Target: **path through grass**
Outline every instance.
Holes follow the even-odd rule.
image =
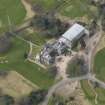
[[[27,53],[29,49],[29,45],[24,42],[17,39],[13,39],[13,48],[5,55],[3,56],[7,56],[8,63],[6,64],[0,64],[0,69],[3,70],[1,69],[6,70],[14,70],[18,72],[23,75],[23,76],[37,85],[41,88],[47,88],[53,84],[53,78],[48,75],[47,70],[45,70],[37,65],[29,62],[27,60],[26,62],[24,58],[24,54],[26,51]]]

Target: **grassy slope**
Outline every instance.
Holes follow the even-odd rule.
[[[89,100],[92,104],[93,105],[95,105],[94,101],[95,97],[95,95],[93,91],[89,85],[87,80],[83,80],[82,82],[81,80],[81,86],[85,94],[85,98]]]
[[[27,33],[25,33],[21,35],[24,39],[29,40],[33,43],[39,46],[41,46],[45,44],[47,39],[47,38],[42,35],[39,34],[41,33],[35,32],[31,34]]]
[[[95,72],[97,77],[105,82],[105,48],[103,49],[97,53],[95,57],[94,68]]]
[[[57,5],[58,13],[60,13],[62,15],[69,17],[73,19],[79,17],[84,17],[85,15],[86,19],[88,16],[88,18],[92,18],[94,17],[90,15],[93,15],[97,13],[96,11],[97,9],[96,8],[92,9],[92,10],[90,9],[94,7],[88,5],[89,3],[89,1],[87,0],[27,0],[32,2],[33,3],[31,4],[36,3],[42,6],[45,10],[49,10],[50,12],[50,10],[55,8]],[[67,1],[65,3],[62,1]],[[59,4],[60,7],[58,7]]]
[[[105,82],[105,48],[101,50],[96,54],[94,64],[94,71],[96,75],[96,77]],[[98,92],[100,96],[99,99],[101,104],[103,105],[103,102],[105,105],[105,90],[103,89],[97,89],[97,93]]]
[[[105,105],[105,89],[97,88],[96,91],[98,93],[98,97],[99,105]]]
[[[4,31],[4,29],[5,31],[8,25],[8,15],[10,19],[13,24],[18,24],[22,22],[25,16],[26,12],[20,0],[0,0],[0,26],[1,24],[0,28],[0,32]]]
[[[87,5],[89,4],[89,0],[69,0],[69,3],[62,8],[61,10],[61,14],[65,16],[72,18],[71,19],[84,17],[85,18],[90,20],[90,19],[94,17],[95,14],[96,16],[97,12],[97,8],[94,6]]]
[[[49,76],[46,72],[47,71],[43,69],[38,66],[38,65],[23,61],[25,60],[24,57],[24,53],[29,49],[29,45],[28,45],[25,43],[19,40],[15,39],[13,41],[14,44],[12,49],[6,54],[3,56],[7,56],[7,60],[9,61],[8,64],[0,64],[0,69],[9,70],[15,70],[31,81],[38,85],[39,87],[43,88],[47,88],[53,83],[53,79],[50,77]],[[25,16],[26,11],[25,10],[20,0],[0,0],[0,20],[2,27],[0,27],[0,31],[4,32],[8,26],[8,15],[9,17],[12,22],[12,23],[17,24],[21,23],[23,20]],[[42,42],[38,41],[40,40],[37,40],[37,43],[43,43],[43,39]],[[35,38],[35,42],[36,42],[36,38],[38,39],[36,36],[31,38]]]
[[[91,88],[86,80],[82,80],[84,81],[81,81],[81,85],[83,90],[85,94],[86,99],[88,99],[91,103],[91,105],[95,105],[95,94],[92,88]],[[105,90],[100,88],[95,88],[97,89],[93,89],[97,92],[98,95],[97,101],[98,99],[98,105],[105,105]]]
[[[56,5],[57,1],[58,0],[27,0],[30,1],[32,3],[36,3],[41,5],[45,10],[48,10],[52,8]]]
[[[105,48],[103,49],[96,54],[95,58],[94,67],[94,71],[97,77],[98,78],[103,81],[105,82]],[[91,88],[88,84],[87,81],[83,81],[81,82],[82,86],[82,87],[87,98],[92,102],[94,101],[94,94],[91,90]],[[95,90],[98,94],[98,104],[101,105],[105,105],[105,90],[100,88],[96,88]],[[94,105],[93,103],[92,105]]]
[[[7,58],[8,62],[9,61],[7,64],[0,64],[0,69],[9,70],[15,70],[31,81],[35,83],[37,85],[42,88],[48,88],[51,84],[52,86],[53,80],[46,72],[47,71],[43,69],[38,66],[38,65],[30,63],[27,60],[26,62],[24,58],[24,54],[27,50],[28,52],[29,46],[30,45],[28,45],[22,41],[15,39],[13,41],[14,43],[13,48],[6,54]]]
[[[87,15],[89,15],[89,10],[90,8],[86,5],[88,4],[88,0],[70,0],[70,1],[63,9],[62,7],[61,13],[62,15],[67,16],[71,18],[80,17]]]

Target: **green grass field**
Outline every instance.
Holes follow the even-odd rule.
[[[20,0],[0,0],[0,32],[2,32],[8,28],[8,23],[9,25],[8,20],[8,16],[10,19],[12,24],[16,25],[17,24],[21,23],[23,20],[25,16],[26,12]]]
[[[0,56],[6,56],[6,61],[7,59],[8,63],[0,64],[0,70],[14,70],[23,75],[23,76],[31,81],[37,85],[41,88],[47,88],[53,84],[53,78],[49,76],[50,75],[46,72],[48,71],[44,69],[35,64],[31,63],[27,61],[25,61],[24,57],[24,53],[29,51],[29,45],[26,43],[22,41],[15,38],[13,38],[13,46],[10,51],[9,51],[5,54]],[[25,17],[26,12],[21,2],[21,0],[0,0],[0,33],[3,32],[5,32],[8,28],[8,17],[9,17],[12,23],[12,24],[17,25],[21,23]],[[39,34],[34,33],[31,35],[27,36],[27,38],[31,39],[33,43],[34,42],[38,45],[43,45],[41,44],[45,43],[45,39],[44,39],[40,36],[37,35]]]
[[[99,105],[105,105],[105,89],[99,88],[97,88],[96,91],[98,93],[98,97]]]
[[[105,48],[101,50],[96,54],[94,62],[94,71],[96,75],[97,78],[105,82]],[[95,105],[96,104],[92,102],[94,102],[94,95],[93,91],[92,91],[90,86],[89,86],[87,81],[83,81],[81,82],[82,88],[83,89],[87,99],[89,99],[93,104],[91,105]],[[95,88],[97,89],[93,89],[98,93],[98,105],[105,105],[105,90],[100,88]]]
[[[66,16],[72,19],[77,18],[83,17],[88,18],[92,18],[94,17],[92,16],[97,14],[96,10],[98,9],[93,6],[87,5],[89,4],[89,0],[28,0],[31,1],[32,5],[34,3],[36,3],[42,6],[45,10],[50,11],[50,10],[54,10],[55,7],[55,11],[64,16]]]
[[[101,79],[102,80],[105,82],[105,48],[103,49],[96,54],[94,62],[94,71],[96,74],[97,78]]]
[[[69,17],[72,19],[77,18],[81,18],[82,17],[90,19],[94,17],[93,16],[97,14],[97,8],[93,6],[87,5],[89,4],[89,0],[67,0],[69,1],[68,4],[63,7],[62,7],[61,11],[60,11],[62,15]]]
[[[69,0],[70,2],[62,8],[61,13],[62,15],[67,16],[71,18],[81,17],[89,14],[89,7],[87,6],[88,4],[87,5],[88,1],[86,0]]]
[[[84,80],[82,81],[81,82],[81,86],[85,94],[85,98],[88,99],[91,104],[92,105],[96,105],[95,102],[95,94],[92,88],[89,86],[88,81]],[[98,103],[97,105],[105,105],[105,90],[100,88],[95,88],[97,89],[94,89],[98,95],[97,99]]]
[[[41,7],[42,5],[42,9],[43,7],[46,11],[47,10],[54,8],[57,4],[58,3],[64,0],[59,1],[61,0],[27,0],[31,2],[31,3],[35,3],[40,5]]]
[[[55,103],[53,99],[52,100],[52,96],[49,101],[48,105],[55,105]]]
[[[46,39],[47,41],[48,39],[39,33],[38,32],[34,32],[31,34],[24,32],[26,33],[24,33],[21,35],[24,39],[29,40],[33,43],[39,46],[41,46],[45,44],[46,43]]]
[[[89,100],[90,101],[92,105],[95,105],[94,101],[95,97],[95,94],[92,89],[89,85],[87,80],[82,80],[81,82],[81,86],[85,94],[85,98]]]
[[[26,62],[24,58],[24,54],[26,51],[27,53],[29,49],[29,45],[24,42],[17,39],[13,39],[13,46],[11,50],[5,55],[1,55],[4,56],[6,56],[6,58],[8,61],[8,63],[6,64],[0,64],[0,69],[3,70],[1,69],[6,70],[14,70],[23,75],[23,76],[31,81],[37,85],[41,88],[47,88],[53,84],[53,78],[51,77],[47,74],[47,70],[44,69],[35,64],[31,63],[30,64],[27,60]]]

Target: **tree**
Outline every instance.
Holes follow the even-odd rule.
[[[66,72],[67,73],[69,77],[74,77],[84,75],[88,72],[88,65],[85,64],[84,58],[80,57],[82,58],[76,57],[71,61],[70,62],[69,64],[68,62],[68,66]]]
[[[64,101],[66,101],[63,97],[58,95],[55,93],[54,93],[52,97],[51,98],[50,104],[51,103],[53,103],[53,105],[66,105],[66,102]]]
[[[39,103],[43,101],[47,93],[47,90],[40,90],[36,91],[33,91],[26,97],[20,101],[19,105],[38,105]]]
[[[28,55],[25,51],[24,56],[24,58],[27,59]]]
[[[0,70],[0,76],[2,77],[6,77],[8,75],[8,71],[2,70]]]
[[[75,99],[76,98],[72,96],[68,99],[70,99],[70,101],[74,101]]]
[[[52,77],[56,77],[56,76],[58,72],[58,68],[55,66],[53,66],[49,68],[49,73]]]
[[[51,15],[47,13],[46,14],[38,15],[33,18],[31,22],[31,23],[33,26],[34,27],[35,27],[42,30],[42,32],[44,35],[48,35],[50,37],[59,37],[61,35],[68,29],[69,25],[68,23],[63,22],[59,19],[54,16]]]
[[[35,14],[40,14],[44,13],[44,9],[41,5],[41,4],[36,3],[32,5],[32,10],[35,11]]]
[[[101,24],[102,26],[102,28],[105,32],[105,16],[103,16]]]
[[[10,38],[11,37],[9,37],[6,35],[2,35],[0,38],[0,53],[4,53],[8,51],[12,46],[12,42]]]
[[[95,88],[101,87],[99,86],[101,85],[97,82],[93,82],[94,89]]]
[[[98,27],[97,22],[95,19],[90,23],[89,30],[90,37],[94,35],[95,34],[97,30],[97,25]]]
[[[2,103],[2,105],[14,105],[15,101],[13,97],[8,95],[4,95],[0,97],[0,103]]]
[[[58,105],[64,105],[64,103],[62,102],[58,102]]]
[[[83,48],[83,50],[86,46],[86,44],[84,40],[82,39],[80,39],[81,48]]]

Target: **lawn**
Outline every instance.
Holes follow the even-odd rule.
[[[91,105],[96,105],[95,102],[95,94],[93,90],[89,85],[87,80],[83,80],[82,82],[81,80],[81,86],[85,94],[86,99],[88,99],[91,103]],[[98,101],[98,105],[105,105],[105,90],[100,88],[96,88],[94,89],[98,95],[97,99]]]
[[[25,16],[26,12],[21,2],[21,0],[0,0],[0,32],[2,32],[7,29],[5,28],[8,28],[8,23],[9,25],[8,18],[9,17],[12,24],[14,25],[15,23],[15,25],[21,23],[23,20]]]
[[[21,33],[21,37],[22,37],[27,40],[30,41],[35,44],[39,46],[41,46],[45,44],[48,39],[49,38],[47,38],[39,33],[38,32],[34,32],[30,34],[26,32],[22,34]]]
[[[48,105],[55,105],[55,103],[52,97],[51,97],[48,103]]]
[[[89,3],[89,0],[27,0],[29,1],[33,4],[34,3],[38,4],[43,8],[48,11],[53,10],[54,10],[59,14],[63,15],[64,16],[70,17],[71,19],[83,17],[88,18],[92,18],[94,17],[92,16],[97,14],[97,8],[95,6],[91,6]]]
[[[68,3],[63,7],[62,7],[61,11],[60,11],[62,15],[72,18],[72,19],[80,17],[84,17],[84,16],[88,18],[92,17],[90,16],[93,15],[96,11],[95,12],[96,8],[93,9],[95,10],[91,10],[91,7],[93,7],[88,5],[89,3],[89,1],[87,0],[68,0]]]
[[[43,7],[41,8],[43,8],[48,11],[48,10],[52,9],[57,5],[63,1],[64,0],[27,0],[30,1],[32,4],[35,3],[39,5]]]
[[[96,54],[94,62],[94,71],[98,79],[99,78],[101,80],[105,82],[105,48],[103,49]]]
[[[94,62],[94,71],[96,75],[97,78],[105,82],[105,48],[101,50],[96,54]],[[90,86],[89,86],[87,81],[83,81],[81,82],[82,88],[83,89],[85,94],[87,98],[88,99],[93,103],[94,99],[94,93],[92,91]],[[95,90],[98,94],[98,104],[101,105],[105,105],[105,90],[100,88],[96,88]],[[93,105],[95,104],[91,104]]]
[[[17,39],[13,39],[13,46],[9,52],[5,55],[2,56],[8,56],[5,58],[9,61],[8,62],[7,64],[0,64],[0,69],[7,70],[14,70],[23,75],[23,76],[37,85],[41,88],[47,88],[53,84],[53,78],[51,77],[47,74],[47,70],[44,69],[35,64],[31,63],[27,61],[26,62],[24,58],[24,54],[26,51],[27,53],[29,49],[29,45],[24,42]]]
[[[73,60],[72,62],[68,63],[68,66],[66,72],[67,73],[69,77],[74,77],[81,76],[81,71],[80,73],[81,68],[80,65],[77,64],[77,59]]]
[[[97,88],[96,91],[98,94],[98,100],[100,104],[98,105],[105,105],[105,89],[99,88]]]
[[[0,64],[0,69],[3,70],[14,70],[23,75],[23,76],[37,85],[41,88],[47,88],[53,84],[53,78],[48,75],[47,70],[46,70],[40,67],[36,64],[31,63],[27,61],[25,61],[24,57],[24,53],[29,51],[29,45],[24,42],[17,39],[13,38],[13,45],[11,49],[5,54],[0,56],[6,56],[6,61],[7,59],[8,63]],[[0,32],[3,32],[7,30],[8,28],[8,17],[13,25],[17,25],[21,23],[25,17],[26,12],[21,2],[21,0],[0,0]],[[44,39],[36,33],[34,33],[31,35],[26,37],[29,38],[33,42],[38,45],[43,45],[41,44],[45,43],[45,39]]]
[[[92,104],[93,105],[95,105],[94,101],[95,97],[94,91],[92,89],[89,85],[87,80],[82,80],[81,82],[81,86],[85,94],[85,98],[89,100]]]
[[[83,59],[78,57],[74,57],[72,60],[72,61],[69,62],[67,68],[66,67],[66,72],[69,78],[70,77],[75,77],[82,76],[87,74],[87,71],[86,66],[84,71],[84,60]]]

